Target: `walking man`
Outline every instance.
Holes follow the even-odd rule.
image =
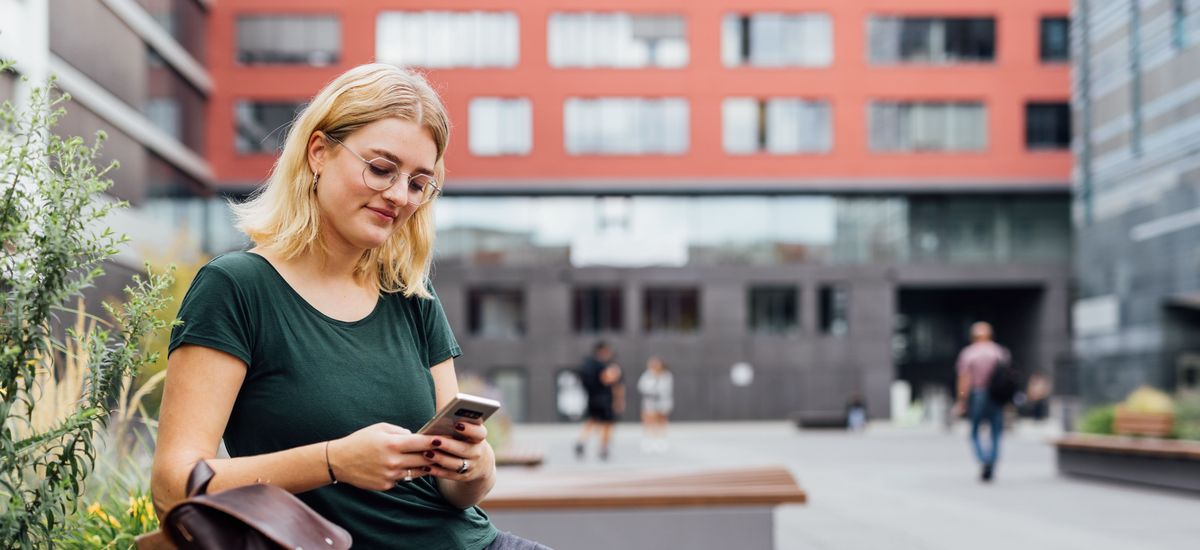
[[[960,352],[957,362],[957,398],[954,410],[957,417],[968,411],[971,424],[971,437],[975,454],[981,465],[981,480],[990,482],[993,476],[1003,429],[1004,403],[997,403],[990,397],[988,389],[990,378],[999,366],[1009,363],[1010,355],[1007,350],[993,341],[993,333],[991,325],[985,322],[976,322],[971,327],[971,343]],[[986,422],[989,426],[990,446],[985,449],[980,438],[980,425]]]
[[[585,445],[593,431],[600,431],[600,447],[598,455],[603,461],[608,459],[612,428],[617,416],[624,409],[624,392],[620,367],[612,362],[613,352],[608,343],[601,341],[595,344],[592,355],[584,359],[580,372],[581,382],[587,394],[587,406],[586,419],[574,449],[577,458],[582,459],[585,451]]]

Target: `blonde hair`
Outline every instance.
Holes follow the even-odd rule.
[[[422,76],[387,64],[367,64],[350,69],[325,86],[300,113],[289,130],[281,153],[272,169],[268,181],[244,203],[231,205],[239,229],[258,245],[289,259],[312,252],[324,254],[321,218],[313,188],[314,174],[307,159],[310,136],[319,130],[329,138],[343,140],[357,130],[378,120],[393,117],[417,123],[431,133],[437,148],[435,176],[440,183],[445,179],[444,157],[449,137],[449,121],[444,107],[436,93]],[[434,236],[433,209],[427,202],[382,245],[364,252],[355,267],[354,275],[366,282],[373,282],[383,292],[403,292],[404,296],[432,297],[426,285],[432,261]]]

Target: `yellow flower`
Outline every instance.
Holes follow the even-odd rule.
[[[99,503],[95,503],[88,507],[87,512],[91,515],[93,515],[108,523],[115,528],[120,528],[120,523],[102,510]]]

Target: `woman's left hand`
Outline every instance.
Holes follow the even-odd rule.
[[[487,429],[483,426],[460,421],[455,427],[458,438],[446,437],[439,438],[441,443],[434,452],[434,457],[430,462],[433,471],[427,475],[450,480],[467,482],[489,476],[494,466],[494,458],[490,446],[486,443]]]

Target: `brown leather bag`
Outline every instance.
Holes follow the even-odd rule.
[[[257,484],[206,494],[214,473],[206,462],[200,461],[190,474],[187,487],[188,498],[175,505],[164,517],[161,531],[137,538],[137,549],[142,550],[172,548],[203,550],[217,549],[272,550],[283,548],[290,550],[344,550],[350,548],[352,540],[348,532],[322,517],[286,490],[266,484]]]

